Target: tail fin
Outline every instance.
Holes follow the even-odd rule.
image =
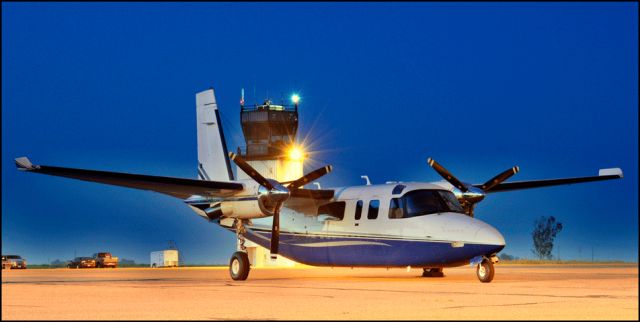
[[[196,94],[197,130],[198,158],[198,176],[201,180],[216,181],[232,181],[234,179],[229,160],[223,131],[213,89],[210,89]]]

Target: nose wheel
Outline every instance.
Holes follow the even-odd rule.
[[[488,283],[492,281],[494,276],[495,271],[493,263],[491,260],[485,257],[477,266],[476,272],[479,280],[484,283]]]

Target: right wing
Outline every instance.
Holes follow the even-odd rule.
[[[33,165],[27,157],[15,158],[15,163],[19,170],[50,175],[71,178],[86,181],[95,182],[138,189],[154,191],[182,199],[186,199],[193,195],[220,197],[226,197],[234,195],[244,190],[244,184],[232,182],[205,181],[199,180],[125,173],[91,170],[38,165]]]

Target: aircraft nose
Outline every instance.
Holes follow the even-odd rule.
[[[483,225],[476,233],[476,238],[477,242],[484,244],[491,245],[496,245],[505,246],[505,240],[503,236],[494,228],[488,225]]]

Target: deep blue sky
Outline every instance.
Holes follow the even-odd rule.
[[[565,225],[558,238],[562,259],[590,258],[593,246],[596,259],[638,260],[638,5],[634,3],[409,3],[330,3],[261,3],[59,4],[2,3],[2,253],[20,253],[33,264],[106,250],[122,257],[148,263],[150,251],[163,249],[169,239],[175,240],[187,263],[225,263],[234,250],[235,236],[200,218],[178,200],[154,193],[15,171],[13,158],[26,155],[39,164],[196,178],[195,93],[214,85],[230,148],[242,145],[238,108],[240,88],[245,88],[248,103],[298,92],[302,95],[299,137],[308,136],[316,153],[310,169],[330,162],[335,172],[319,181],[324,187],[361,184],[360,175],[367,174],[375,184],[389,180],[430,181],[442,179],[425,163],[428,156],[434,158],[463,180],[477,184],[516,164],[522,171],[510,180],[519,180],[596,175],[599,168],[622,167],[625,176],[620,180],[493,194],[476,207],[476,216],[501,230],[507,241],[506,253],[531,258],[531,230],[536,217],[552,214]]]

